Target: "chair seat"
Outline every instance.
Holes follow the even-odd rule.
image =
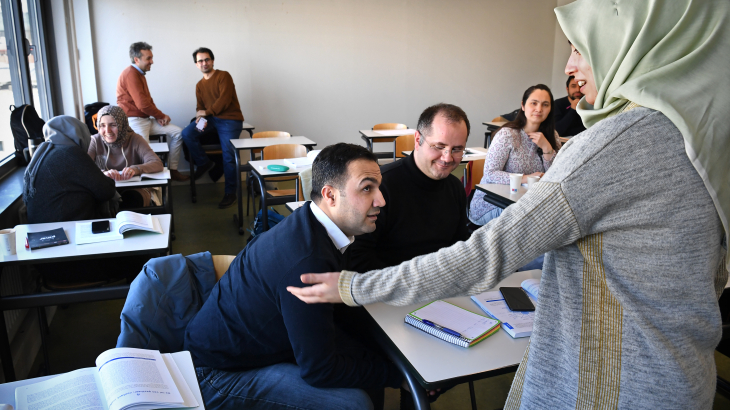
[[[283,190],[273,190],[267,191],[267,195],[268,194],[273,197],[293,196],[297,194],[295,189],[285,189]]]

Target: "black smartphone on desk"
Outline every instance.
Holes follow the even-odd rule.
[[[105,233],[110,231],[110,224],[108,220],[104,220],[102,221],[98,221],[92,222],[92,224],[91,229],[93,234]]]
[[[534,311],[535,307],[527,295],[521,287],[500,287],[500,291],[510,310],[515,311]]]

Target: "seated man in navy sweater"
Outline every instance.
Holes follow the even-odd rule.
[[[287,286],[303,286],[299,276],[306,272],[337,271],[344,267],[347,249],[357,235],[374,231],[380,209],[385,203],[379,188],[381,176],[376,157],[363,147],[342,143],[326,147],[315,159],[312,169],[312,200],[264,234],[258,236],[236,257],[199,312],[186,328],[185,347],[192,354],[206,409],[258,408],[337,409],[372,409],[371,401],[362,389],[378,389],[401,386],[402,377],[393,364],[354,341],[336,322],[333,305],[307,305],[286,291]]]

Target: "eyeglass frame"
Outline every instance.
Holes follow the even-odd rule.
[[[421,138],[419,140],[424,142],[432,149],[440,154],[441,157],[445,152],[454,158],[463,158],[466,152],[466,148],[453,148],[447,151],[445,146],[443,147],[436,146],[429,143],[424,135],[419,133]],[[460,152],[455,152],[455,150],[460,150]]]
[[[208,58],[199,60],[196,61],[196,64],[205,63],[212,61],[213,61],[209,56]]]

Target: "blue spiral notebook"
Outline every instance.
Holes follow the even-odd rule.
[[[475,345],[498,331],[500,327],[500,321],[480,315],[444,301],[437,300],[411,312],[405,318],[406,323],[436,337],[453,344],[463,347],[469,347]]]

